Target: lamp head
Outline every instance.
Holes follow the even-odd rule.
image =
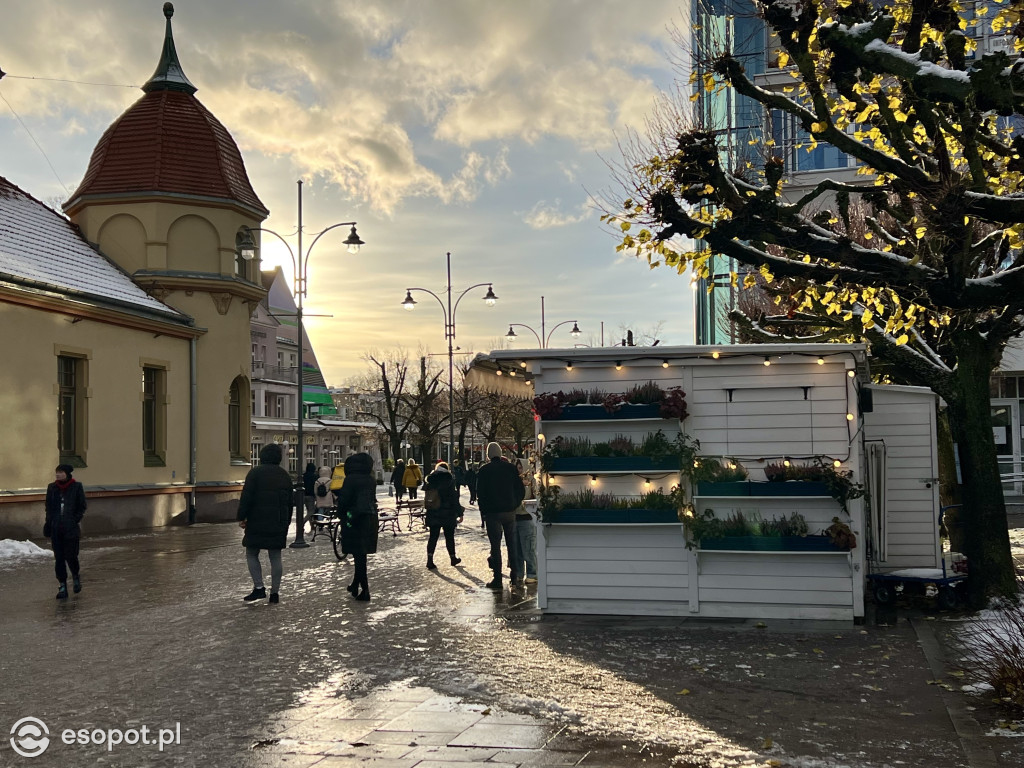
[[[575,320],[573,326],[569,334],[574,338],[578,338],[581,334],[581,332]]]
[[[492,286],[488,286],[488,291],[484,298],[485,303],[489,306],[493,306],[498,298],[494,293]]]
[[[257,249],[252,234],[252,230],[247,226],[243,226],[240,231],[237,241],[237,248],[240,256],[246,261],[250,261],[256,257]]]
[[[360,246],[366,243],[360,239],[357,233],[355,224],[353,224],[350,229],[350,233],[344,242],[349,253],[354,254],[358,253]]]
[[[411,311],[414,309],[417,302],[412,298],[410,289],[407,289],[407,294],[405,298],[402,303],[402,305],[407,311]]]
[[[506,338],[510,340],[513,340],[517,338],[517,335],[511,325],[510,325]]]

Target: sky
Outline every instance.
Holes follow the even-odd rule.
[[[468,292],[455,312],[457,346],[477,353],[503,346],[510,322],[541,330],[541,295],[548,332],[563,321],[578,321],[582,337],[569,337],[570,323],[554,330],[550,346],[596,345],[617,342],[626,327],[640,333],[657,328],[661,345],[693,343],[692,290],[686,277],[615,251],[617,237],[600,219],[599,200],[624,197],[611,169],[623,159],[619,146],[631,129],[641,131],[659,96],[675,85],[670,28],[685,23],[685,0],[648,0],[630,5],[602,0],[179,0],[172,22],[178,57],[200,100],[228,128],[243,154],[251,184],[272,215],[263,223],[295,244],[298,180],[303,180],[304,247],[322,228],[353,219],[366,246],[354,257],[343,246],[346,227],[325,235],[308,254],[307,328],[329,386],[341,386],[368,369],[363,355],[403,347],[413,354],[446,352],[444,312],[429,294],[414,293],[418,308],[408,313],[401,306],[407,287],[446,291],[446,252],[451,252],[453,297],[476,283],[491,283],[499,301],[489,309],[479,288]],[[5,6],[0,56],[0,174],[48,204],[63,202],[80,182],[102,131],[138,99],[158,60],[164,33],[163,3],[157,0],[36,0]],[[285,248],[264,235],[263,263],[293,269]],[[537,347],[537,340],[525,327],[512,347]]]

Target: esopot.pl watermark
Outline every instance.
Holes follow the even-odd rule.
[[[165,748],[181,745],[181,733],[180,722],[176,722],[173,727],[152,728],[147,725],[129,728],[66,728],[59,731],[59,739],[54,728],[54,738],[50,738],[50,729],[41,719],[33,717],[25,717],[18,720],[11,728],[10,742],[13,749],[20,756],[30,758],[43,754],[54,740],[66,745],[88,746],[105,748],[109,752],[122,745],[135,746],[139,745],[156,747],[162,753]]]

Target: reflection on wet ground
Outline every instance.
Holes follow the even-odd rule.
[[[910,628],[780,626],[774,631],[754,630],[749,623],[595,617],[541,617],[531,592],[522,597],[486,590],[486,540],[477,527],[458,530],[459,566],[427,571],[424,532],[380,537],[380,551],[370,559],[370,603],[354,602],[345,591],[352,565],[336,561],[328,540],[318,539],[310,549],[286,550],[281,605],[245,604],[239,599],[251,589],[237,526],[210,525],[87,541],[83,549],[84,592],[63,604],[53,600],[52,563],[34,561],[0,572],[0,673],[0,730],[24,715],[40,717],[51,730],[181,724],[182,743],[161,753],[140,745],[113,749],[55,743],[32,766],[100,761],[111,766],[167,765],[293,766],[493,764],[647,766],[821,765],[880,766],[898,761],[912,768],[961,765],[960,747],[938,702]],[[10,764],[10,746],[0,741],[0,764]]]

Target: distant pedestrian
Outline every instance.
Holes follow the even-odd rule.
[[[314,496],[316,513],[324,514],[335,507],[335,500],[330,489],[332,470],[326,466],[321,466],[318,471],[318,476],[314,483]]]
[[[316,509],[316,500],[314,486],[316,480],[318,476],[316,465],[312,462],[308,462],[302,477],[303,481],[304,501],[307,522],[312,520]]]
[[[454,479],[445,462],[439,462],[436,469],[427,476],[424,486],[426,499],[429,491],[438,491],[439,505],[435,510],[425,505],[425,521],[429,531],[427,547],[427,569],[436,569],[433,557],[440,533],[443,529],[447,549],[452,567],[462,562],[456,555],[454,530],[463,517],[463,513],[454,484]]]
[[[281,465],[283,453],[280,445],[272,443],[261,448],[259,456],[260,464],[250,470],[246,477],[239,503],[237,517],[240,527],[245,530],[242,544],[246,549],[246,558],[253,585],[253,591],[243,599],[250,602],[267,597],[259,555],[261,549],[267,550],[271,568],[271,589],[268,603],[275,604],[279,602],[279,590],[283,573],[281,552],[285,545],[291,516],[292,483],[290,475]]]
[[[477,472],[475,464],[470,463],[466,470],[463,483],[467,488],[469,492],[469,504],[476,505],[477,485]]]
[[[81,532],[80,523],[87,507],[83,485],[72,477],[73,466],[66,464],[56,466],[54,482],[49,484],[46,491],[45,508],[44,536],[50,538],[55,559],[55,572],[59,585],[57,599],[68,598],[67,583],[67,570],[70,569],[73,582],[73,591],[78,594],[81,590],[79,553]]]
[[[399,459],[395,462],[395,466],[391,476],[391,482],[394,488],[396,502],[400,502],[404,496],[405,488],[403,481],[405,467],[405,463],[403,459]]]
[[[345,472],[344,463],[340,462],[335,465],[332,473],[330,482],[328,488],[332,495],[332,499],[337,503],[337,495],[341,488],[345,479]]]
[[[417,498],[417,490],[423,479],[422,471],[414,459],[410,458],[407,463],[403,476],[403,484],[408,491],[410,500]]]
[[[456,462],[452,468],[452,473],[456,494],[461,496],[461,487],[465,485],[465,477],[466,473],[465,468],[462,462]]]
[[[515,536],[516,510],[524,499],[525,490],[516,467],[507,461],[502,461],[502,449],[495,441],[487,445],[488,462],[479,469],[477,480],[477,491],[481,513],[484,517],[490,548],[488,563],[492,569],[493,579],[486,586],[491,589],[502,590],[502,565],[501,542],[504,536],[513,587],[518,584],[520,576],[518,569]]]
[[[352,454],[345,461],[346,478],[338,496],[338,514],[342,521],[341,535],[343,553],[353,555],[354,567],[353,582],[346,588],[358,601],[370,601],[367,568],[367,555],[377,551],[378,523],[378,513],[376,497],[376,480],[372,477],[373,459],[367,452]]]

